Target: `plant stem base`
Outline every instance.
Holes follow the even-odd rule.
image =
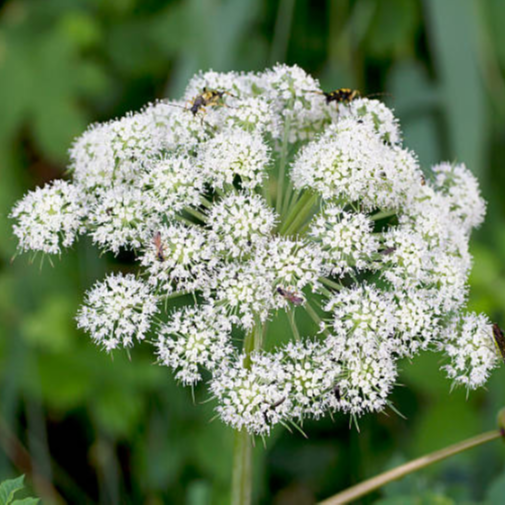
[[[232,490],[231,505],[250,505],[252,500],[252,443],[250,435],[244,430],[235,432],[233,461],[232,482]]]

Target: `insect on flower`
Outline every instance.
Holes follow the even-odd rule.
[[[268,424],[269,422],[268,414],[284,403],[286,401],[286,397],[283,397],[273,403],[269,404],[268,408],[263,412],[263,416],[266,423]]]
[[[505,361],[505,337],[502,330],[500,328],[495,322],[493,325],[493,335],[496,347],[504,361]]]
[[[380,251],[380,254],[384,256],[390,255],[394,253],[395,252],[397,248],[393,246],[389,247],[388,247]]]
[[[288,289],[285,289],[279,286],[278,286],[276,290],[278,294],[282,296],[291,303],[296,306],[302,305],[304,301],[304,297]]]
[[[318,94],[324,96],[325,100],[328,105],[335,101],[337,109],[338,111],[338,105],[342,103],[348,105],[354,100],[358,98],[362,97],[360,91],[349,88],[340,88],[335,90],[327,92],[321,91],[311,90],[310,92]],[[374,93],[372,94],[366,95],[366,98],[371,98],[376,96],[387,95],[387,93]]]
[[[315,92],[324,95],[327,104],[334,102],[338,105],[339,103],[343,103],[347,104],[360,96],[360,92],[349,88],[341,88],[328,92]]]
[[[201,110],[205,110],[206,107],[221,105],[225,105],[219,102],[224,96],[225,94],[236,98],[236,96],[229,92],[225,91],[206,89],[208,88],[204,87],[202,93],[198,95],[191,101],[191,105],[189,109],[194,116]]]
[[[156,251],[156,258],[161,262],[165,261],[164,249],[163,244],[161,238],[161,232],[157,231],[153,238],[153,243],[155,247]]]
[[[341,401],[341,396],[340,389],[338,385],[335,385],[332,390],[333,395],[334,395],[337,400],[337,401]]]

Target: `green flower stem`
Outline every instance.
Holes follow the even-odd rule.
[[[294,204],[290,205],[290,208],[288,214],[285,219],[283,219],[279,232],[282,233],[285,231],[296,217],[298,213],[303,207],[306,203],[311,197],[312,195],[310,191],[305,191]]]
[[[179,215],[176,215],[175,218],[176,220],[189,226],[199,226],[198,224],[192,221],[191,220]]]
[[[501,431],[493,430],[450,446],[446,448],[429,454],[404,464],[358,484],[320,503],[319,505],[336,505],[350,503],[389,483],[428,466],[462,452],[502,437]]]
[[[283,199],[282,209],[280,214],[281,216],[285,216],[288,211],[289,208],[291,203],[293,191],[293,185],[288,177],[287,181],[287,185]]]
[[[285,175],[285,168],[287,163],[289,142],[289,134],[290,130],[291,120],[290,116],[288,116],[284,124],[284,129],[280,157],[278,176],[277,183],[277,190],[276,209],[279,214],[281,213],[283,196],[283,190]]]
[[[296,324],[295,315],[295,310],[296,309],[292,308],[291,309],[287,311],[287,315],[292,332],[294,337],[296,341],[300,341],[300,336],[299,331]]]
[[[316,325],[320,328],[325,326],[324,322],[319,316],[308,300],[306,300],[304,305],[303,306],[308,315],[309,315]],[[328,336],[329,334],[328,330],[327,329],[323,329],[323,333]]]
[[[310,192],[305,192],[287,217],[280,230],[280,234],[285,235],[294,234],[305,221],[312,211],[314,205],[318,199],[318,194]]]
[[[282,217],[290,214],[293,208],[297,203],[298,202],[301,191],[299,189],[295,189],[292,193],[289,204],[288,204],[287,208],[283,209]]]
[[[371,216],[370,215],[370,219],[373,221],[376,221],[382,219],[394,216],[399,212],[397,211],[381,211]]]
[[[236,431],[235,436],[233,452],[232,496],[231,501],[231,505],[250,505],[252,500],[252,444],[251,437],[244,428],[240,431]]]
[[[191,207],[186,207],[184,210],[189,214],[196,218],[205,223],[207,222],[207,216],[195,209]]]
[[[233,454],[232,484],[231,505],[250,505],[252,500],[252,442],[252,438],[245,429],[239,431],[235,431]],[[250,368],[251,364],[251,353],[260,349],[262,345],[263,337],[263,326],[260,321],[256,321],[254,328],[246,335],[244,342],[243,349],[245,356],[244,364],[245,368]]]
[[[200,201],[202,205],[208,209],[212,207],[213,206],[213,202],[209,201],[208,199],[203,196],[200,196]]]
[[[343,288],[342,284],[335,282],[330,279],[324,277],[320,277],[319,280],[321,283],[332,289],[339,291]]]

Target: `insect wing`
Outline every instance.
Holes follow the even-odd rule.
[[[495,323],[493,325],[493,335],[496,346],[503,360],[505,361],[505,337],[502,331],[499,326]]]

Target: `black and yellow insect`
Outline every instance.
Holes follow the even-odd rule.
[[[337,105],[341,103],[348,104],[355,99],[360,97],[361,95],[359,91],[348,88],[341,88],[328,92],[320,92],[325,98],[327,104],[333,103],[334,101]]]
[[[360,91],[349,88],[340,88],[335,90],[327,92],[321,91],[311,91],[314,93],[324,96],[325,100],[327,104],[335,103],[338,109],[338,104],[343,104],[348,105],[354,100],[363,96]],[[389,95],[386,93],[374,93],[366,96],[367,98],[384,95]]]
[[[206,107],[222,105],[220,101],[224,96],[225,94],[235,97],[231,93],[223,90],[218,90],[208,89],[204,87],[201,93],[191,100],[189,109],[192,114],[195,115],[201,110],[205,110]]]
[[[493,325],[493,335],[496,347],[500,354],[503,360],[505,361],[505,337],[502,331],[499,326],[495,323]]]

